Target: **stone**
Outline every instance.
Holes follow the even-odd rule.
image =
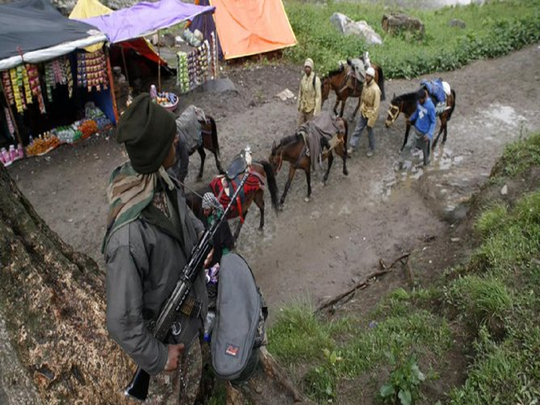
[[[461,29],[465,29],[466,28],[466,24],[464,21],[457,19],[453,19],[449,21],[448,25],[451,27],[456,27]]]
[[[354,21],[344,14],[335,12],[329,19],[336,29],[345,35],[355,35],[364,39],[367,44],[383,45],[383,41],[379,34],[374,31],[372,27],[368,25],[366,21],[363,20],[359,21]]]
[[[281,101],[285,101],[291,98],[294,98],[294,93],[293,95],[292,91],[287,88],[286,89],[276,95]]]
[[[500,192],[502,196],[503,195],[507,195],[508,193],[508,188],[506,184],[502,187],[502,188]]]
[[[384,31],[391,35],[405,31],[413,33],[418,33],[422,35],[425,33],[425,28],[423,23],[418,18],[409,16],[405,14],[394,13],[389,15],[384,14],[381,23]]]

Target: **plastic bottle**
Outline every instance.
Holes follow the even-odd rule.
[[[17,152],[15,148],[15,145],[10,145],[9,151],[10,161],[13,162],[17,159]]]
[[[204,324],[204,340],[208,343],[210,343],[212,330],[215,322],[216,315],[214,310],[209,310],[206,317]]]
[[[0,152],[0,164],[1,162],[4,166],[7,163],[6,160],[5,156],[6,152],[5,148],[2,148]]]
[[[24,157],[24,153],[22,145],[19,142],[17,149],[17,151],[18,159],[22,159]]]
[[[156,86],[152,84],[150,88],[150,96],[152,100],[152,101],[156,102],[158,100],[156,100],[158,96]]]
[[[29,138],[29,145],[32,145],[34,141],[33,137],[30,135]]]

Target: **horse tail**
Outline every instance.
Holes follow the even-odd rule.
[[[215,149],[216,156],[221,160],[219,144],[218,140],[217,127],[215,120],[210,116],[206,118],[210,121],[211,129],[211,135],[212,143]]]
[[[377,83],[381,92],[381,101],[385,101],[386,97],[385,90],[385,83],[383,71],[382,67],[378,66],[378,70],[379,82]]]
[[[268,161],[258,161],[262,165],[266,175],[267,179],[268,187],[270,192],[271,198],[272,206],[277,213],[279,207],[278,204],[278,191],[277,184],[273,169]]]
[[[449,112],[447,119],[447,123],[451,118],[453,113],[456,105],[456,93],[454,89],[451,89],[451,93],[453,97],[453,103],[449,111]]]

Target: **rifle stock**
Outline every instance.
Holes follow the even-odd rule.
[[[202,267],[207,254],[211,250],[210,245],[213,236],[222,222],[227,220],[227,216],[245,183],[250,175],[249,171],[246,171],[244,176],[234,193],[220,220],[216,221],[205,233],[193,250],[191,256],[183,270],[179,279],[173,291],[164,304],[157,319],[155,328],[152,331],[154,336],[163,342],[169,332],[175,317],[174,315],[180,308],[188,295],[189,291],[186,282],[193,281]],[[150,376],[146,371],[138,367],[134,376],[124,392],[126,396],[142,401],[146,400],[149,388]]]
[[[150,375],[145,371],[139,367],[138,367],[135,374],[127,388],[125,390],[125,395],[141,401],[147,400],[150,378]]]

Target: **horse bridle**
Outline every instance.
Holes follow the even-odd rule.
[[[396,105],[391,104],[390,107],[389,111],[388,109],[388,114],[391,118],[391,120],[390,124],[393,124],[398,117],[400,113],[400,107]]]

